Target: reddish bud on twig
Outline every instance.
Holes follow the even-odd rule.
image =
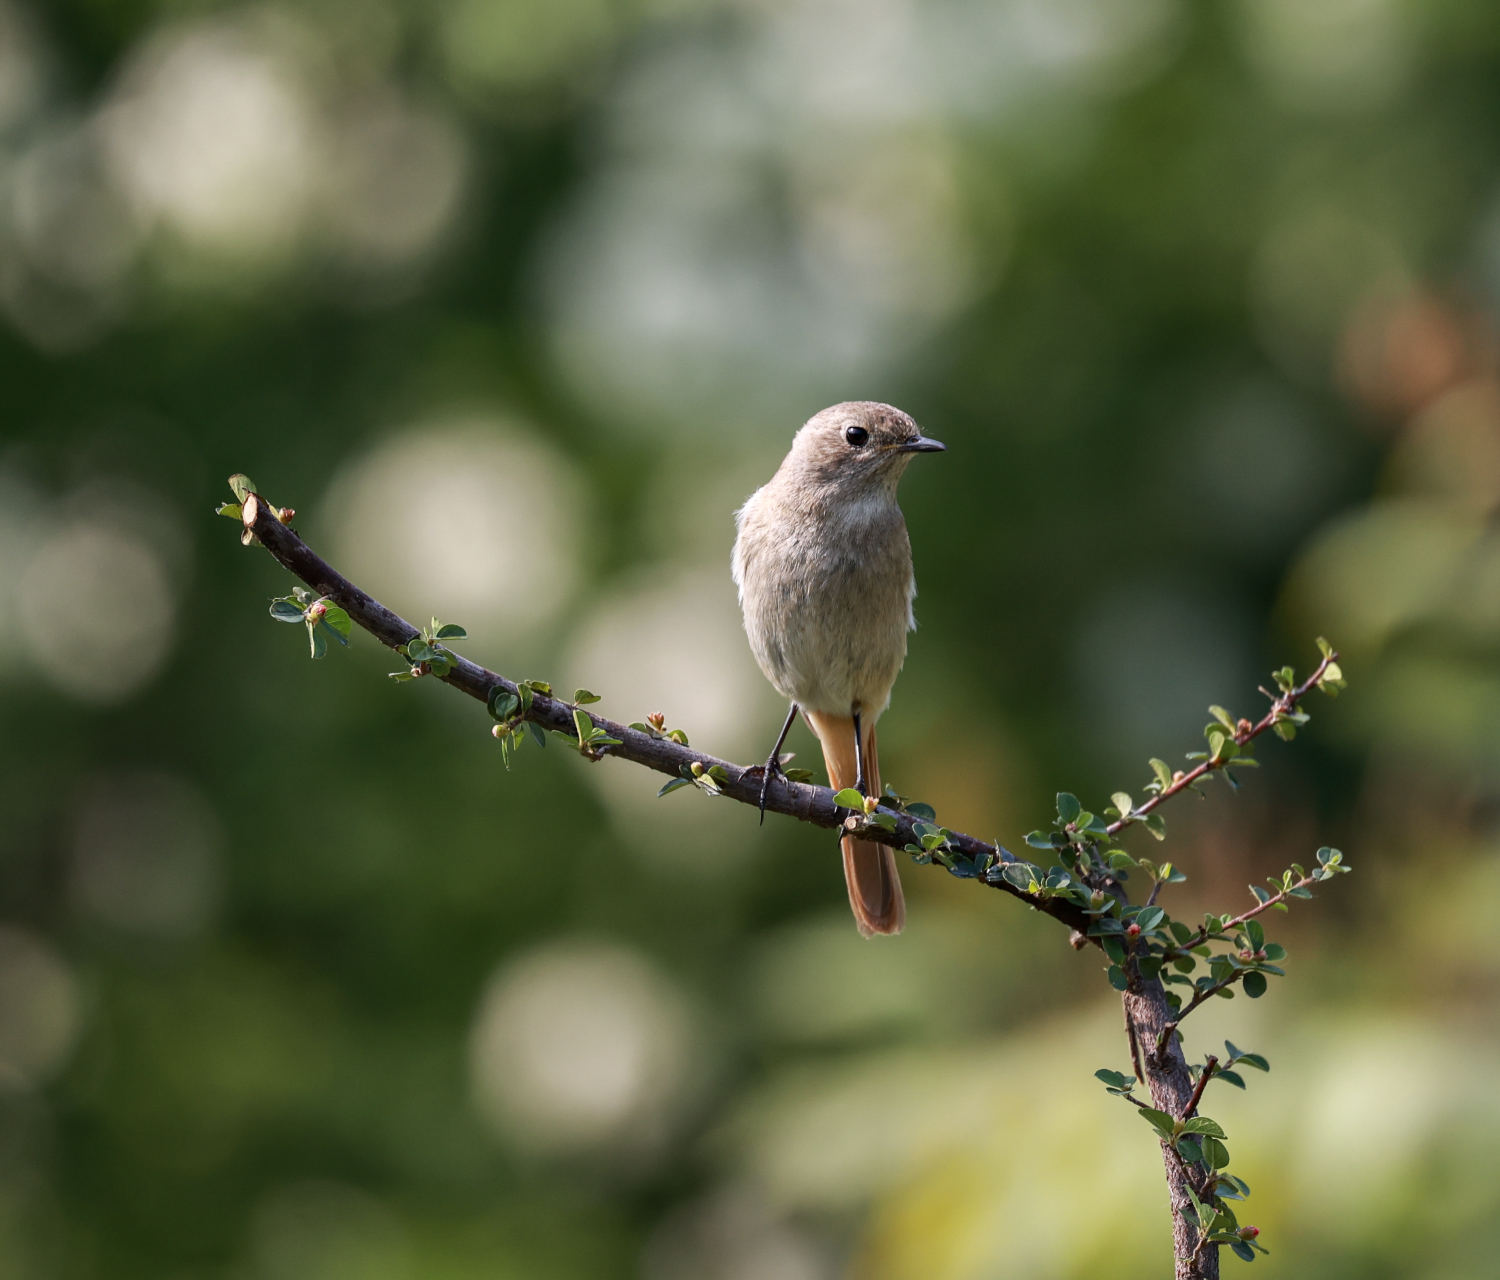
[[[1133,921],[1125,930],[1126,936],[1133,939],[1139,937],[1142,931],[1140,926]]]
[[[1260,1233],[1259,1228],[1252,1225],[1247,1225],[1240,1228],[1237,1233],[1240,1239],[1244,1241],[1250,1241],[1255,1239]]]

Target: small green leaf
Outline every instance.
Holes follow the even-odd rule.
[[[1242,982],[1246,994],[1249,998],[1256,999],[1263,995],[1267,988],[1267,981],[1263,973],[1253,971],[1246,974]]]
[[[1203,1151],[1197,1140],[1191,1137],[1184,1136],[1178,1139],[1175,1145],[1182,1158],[1189,1163],[1197,1163],[1203,1159]]]
[[[1128,989],[1128,980],[1118,964],[1113,964],[1108,967],[1107,977],[1111,986],[1122,992]]]
[[[241,504],[233,503],[224,503],[216,509],[216,513],[241,523],[243,515],[243,508]]]
[[[346,640],[352,632],[352,622],[347,612],[342,608],[333,604],[325,604],[325,612],[321,621]]]
[[[1326,659],[1332,656],[1332,648],[1326,638],[1320,636],[1316,638],[1316,643],[1322,657]]]
[[[241,473],[237,473],[229,477],[228,484],[232,491],[242,505],[252,493],[258,491],[254,483],[248,476]]]
[[[308,630],[311,656],[314,660],[323,658],[327,652],[327,643],[322,631],[315,626],[310,626]]]
[[[546,735],[541,726],[532,721],[526,721],[525,726],[530,735],[540,748],[545,748],[547,744]]]
[[[1206,1135],[1201,1142],[1204,1158],[1211,1167],[1216,1170],[1225,1168],[1231,1162],[1228,1150],[1220,1140]]]
[[[304,621],[303,609],[290,599],[279,599],[272,602],[269,612],[272,618],[278,621],[286,623],[296,623]]]
[[[1135,1083],[1134,1078],[1119,1072],[1101,1068],[1094,1073],[1095,1077],[1111,1088],[1123,1090],[1131,1088]]]
[[[467,632],[462,626],[450,623],[441,625],[435,629],[435,639],[444,640],[461,640],[467,638]]]
[[[531,689],[536,692],[550,697],[552,693],[552,687],[548,682],[539,680],[529,680],[524,683]]]
[[[1278,720],[1272,726],[1277,735],[1285,741],[1290,741],[1294,739],[1296,735],[1296,730],[1294,725],[1288,721],[1284,720]]]
[[[1163,761],[1153,757],[1149,762],[1159,785],[1163,790],[1173,784],[1173,770]]]
[[[1139,1108],[1139,1114],[1147,1120],[1165,1140],[1171,1140],[1176,1133],[1176,1120],[1166,1112],[1147,1107]]]
[[[657,794],[659,799],[672,792],[682,788],[691,786],[692,784],[688,779],[680,778],[674,778],[666,782],[659,790]]]
[[[1060,824],[1065,825],[1074,822],[1082,811],[1081,803],[1070,793],[1064,792],[1057,795],[1057,811]]]
[[[490,692],[487,704],[490,715],[498,721],[509,720],[520,708],[520,699],[503,686],[497,685]]]
[[[1235,720],[1231,713],[1221,706],[1211,705],[1208,709],[1217,721],[1228,729],[1232,736],[1237,726]]]
[[[788,781],[795,782],[806,782],[812,779],[814,775],[813,771],[809,769],[799,768],[783,769],[783,775]]]
[[[911,802],[906,805],[906,812],[915,818],[930,822],[936,822],[936,813],[932,806],[919,802]]]
[[[1166,916],[1164,909],[1158,906],[1143,907],[1135,916],[1134,919],[1144,932],[1154,930]]]
[[[429,661],[435,656],[434,651],[424,639],[418,637],[411,640],[406,647],[406,653],[409,659],[415,662]]]
[[[1226,1083],[1243,1090],[1247,1087],[1242,1076],[1233,1070],[1221,1068],[1215,1072],[1214,1080],[1222,1080]]]
[[[1182,1128],[1184,1133],[1206,1135],[1223,1141],[1227,1136],[1222,1129],[1215,1121],[1203,1116],[1196,1116],[1184,1122]]]
[[[1246,923],[1246,933],[1249,939],[1251,950],[1259,950],[1264,944],[1264,930],[1258,921],[1252,920]]]
[[[862,812],[864,803],[864,798],[856,788],[845,788],[838,791],[833,798],[836,806]]]
[[[1268,1060],[1262,1055],[1251,1053],[1236,1053],[1236,1059],[1238,1063],[1253,1067],[1263,1072],[1269,1072]]]
[[[1166,826],[1164,821],[1156,812],[1146,816],[1144,823],[1150,833],[1159,841],[1166,840]]]
[[[601,701],[601,697],[586,689],[579,688],[575,692],[572,700],[575,704],[582,705],[587,705]]]
[[[1111,798],[1118,809],[1122,817],[1131,813],[1134,808],[1133,798],[1127,793],[1121,791],[1112,794]]]

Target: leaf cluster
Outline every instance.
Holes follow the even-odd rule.
[[[215,513],[244,525],[244,507],[251,495],[257,493],[255,484],[247,475],[237,473],[229,478],[228,482],[236,502],[220,504]],[[296,513],[292,508],[278,508],[266,502],[265,507],[281,524],[287,524]],[[251,529],[246,527],[241,532],[241,542],[243,546],[259,545],[259,540]]]
[[[272,600],[269,611],[274,620],[285,623],[306,625],[311,658],[319,659],[327,655],[329,638],[347,648],[353,624],[346,611],[325,597],[318,597],[306,588],[297,588],[291,595]]]
[[[419,635],[411,640],[402,651],[410,664],[406,671],[390,673],[390,678],[398,682],[406,682],[429,674],[442,679],[457,665],[458,658],[441,643],[467,639],[467,631],[461,626],[450,623],[444,624],[434,617],[428,627],[424,627]]]

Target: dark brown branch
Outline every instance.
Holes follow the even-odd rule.
[[[421,633],[416,627],[378,602],[319,557],[290,526],[281,522],[263,496],[252,494],[244,504],[243,521],[274,559],[313,590],[343,608],[354,622],[392,650],[401,650]],[[761,768],[743,766],[703,753],[665,737],[655,737],[595,714],[591,708],[589,718],[621,745],[602,748],[605,754],[633,762],[673,778],[689,776],[695,763],[705,770],[719,765],[728,779],[719,786],[722,795],[755,808],[760,804]],[[879,811],[896,819],[894,830],[887,830],[863,814],[855,815],[835,805],[831,788],[773,777],[766,795],[765,809],[825,828],[853,831],[861,838],[901,848],[920,843],[911,816],[883,806]],[[516,693],[516,682],[454,654],[455,666],[441,680],[485,704],[496,686]],[[998,878],[984,881],[1085,935],[1093,921],[1077,905],[1067,899],[1036,896]],[[577,739],[572,705],[561,699],[537,693],[525,717],[543,728]],[[999,850],[993,845],[962,833],[951,833],[946,846],[968,858],[999,860]]]
[[[1186,1109],[1180,1118],[1184,1120],[1191,1118],[1200,1102],[1206,1085],[1218,1067],[1218,1060],[1214,1055],[1209,1055]]]
[[[1174,1017],[1160,980],[1135,977],[1122,996],[1127,1018],[1138,1043],[1159,1046],[1155,1052],[1145,1055],[1149,1088],[1154,1108],[1173,1116],[1185,1116],[1194,1093],[1194,1085],[1175,1030]],[[1192,1203],[1188,1189],[1201,1198],[1203,1189],[1172,1143],[1161,1143],[1172,1214],[1176,1280],[1219,1280],[1218,1247],[1199,1239],[1199,1232],[1191,1225]]]

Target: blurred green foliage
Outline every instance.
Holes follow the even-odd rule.
[[[1255,1265],[1280,1276],[1481,1276],[1494,1264],[1497,1111],[1487,1077],[1500,955],[1496,820],[1500,624],[1491,515],[1500,503],[1500,406],[1492,310],[1500,273],[1500,15],[1479,0],[1070,0],[1059,4],[800,0],[324,0],[297,7],[5,0],[0,9],[0,617],[9,643],[0,706],[0,1269],[16,1277],[644,1277],[648,1280],[1160,1275],[1168,1250],[1156,1153],[1088,1073],[1125,1057],[1116,1008],[1053,924],[930,866],[907,870],[912,924],[896,943],[861,943],[846,919],[837,852],[825,835],[688,792],[661,802],[640,770],[527,749],[506,773],[486,716],[427,681],[392,685],[389,658],[360,636],[315,664],[264,612],[295,585],[213,514],[228,474],[248,470],[315,545],[392,608],[462,623],[471,655],[511,674],[599,690],[602,715],[633,722],[659,711],[707,750],[759,760],[779,716],[738,635],[727,565],[734,507],[769,475],[799,422],[839,398],[897,402],[950,447],[902,488],[918,566],[920,629],[880,737],[885,772],[951,828],[1016,844],[1067,787],[1091,809],[1150,781],[1141,761],[1191,749],[1210,702],[1246,712],[1273,667],[1311,665],[1307,636],[1337,638],[1356,689],[1314,734],[1268,745],[1241,795],[1182,802],[1166,853],[1189,877],[1163,897],[1176,915],[1244,909],[1246,885],[1335,842],[1362,874],[1288,927],[1298,974],[1264,1000],[1202,1011],[1201,1037],[1251,1045],[1276,1071],[1217,1110],[1276,1252]]]

